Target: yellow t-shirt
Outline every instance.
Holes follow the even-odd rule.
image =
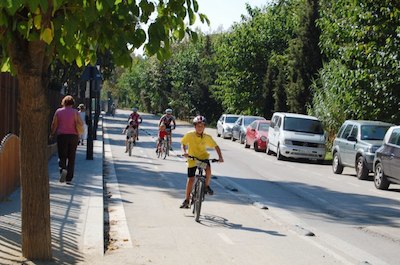
[[[207,148],[215,148],[217,145],[213,138],[209,135],[205,133],[204,132],[202,136],[198,136],[195,131],[191,131],[187,133],[186,133],[181,140],[181,144],[187,146],[188,146],[187,153],[191,156],[198,157],[196,158],[203,159],[208,159],[209,157],[209,153],[207,152]],[[196,161],[191,159],[188,159],[188,167],[190,168],[196,166]]]

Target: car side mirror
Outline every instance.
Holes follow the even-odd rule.
[[[357,141],[356,137],[352,136],[351,136],[347,137],[347,139],[348,141],[357,142]]]

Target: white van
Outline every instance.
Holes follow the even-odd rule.
[[[267,154],[276,153],[278,161],[286,157],[295,158],[302,158],[313,159],[323,163],[326,152],[326,141],[324,132],[321,121],[315,117],[306,115],[290,113],[276,112],[272,116],[268,134]]]

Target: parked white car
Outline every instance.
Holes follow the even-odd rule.
[[[217,135],[218,137],[222,136],[222,138],[231,138],[232,134],[232,128],[236,121],[239,117],[239,115],[229,114],[222,114],[218,121],[217,122]]]
[[[269,142],[267,146],[267,154],[276,153],[278,161],[286,157],[291,158],[302,158],[313,159],[323,163],[326,152],[326,140],[321,121],[315,117],[306,115],[290,113],[277,112],[273,114],[270,125],[268,134]]]

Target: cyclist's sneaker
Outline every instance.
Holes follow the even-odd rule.
[[[214,191],[209,187],[211,186],[207,186],[205,189],[205,192],[210,195],[213,195],[214,193]]]
[[[189,208],[189,204],[188,200],[185,199],[181,205],[180,208]]]
[[[65,182],[66,180],[67,171],[66,169],[62,169],[60,175],[59,182]]]

